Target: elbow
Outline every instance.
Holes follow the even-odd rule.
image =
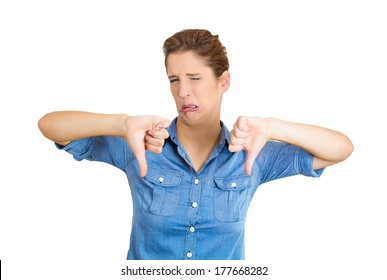
[[[51,115],[51,113],[48,113],[46,114],[38,120],[38,127],[42,134],[46,137],[50,139],[50,137],[49,136],[52,125],[52,122],[50,117]]]
[[[43,116],[43,117],[39,119],[38,123],[38,127],[42,134],[45,135],[45,133],[47,129],[48,123],[47,118],[47,114]]]
[[[352,153],[354,149],[354,146],[352,142],[349,138],[345,136],[345,138],[342,142],[342,146],[340,150],[340,160],[338,161],[343,161],[347,159]]]

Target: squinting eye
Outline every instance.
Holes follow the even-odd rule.
[[[202,78],[198,77],[191,77],[191,80],[200,80]]]
[[[172,84],[178,81],[178,79],[170,79],[170,83]]]

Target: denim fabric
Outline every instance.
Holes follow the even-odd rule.
[[[246,214],[251,200],[259,185],[272,180],[299,174],[307,176],[319,177],[324,170],[312,171],[313,156],[296,146],[276,141],[268,142],[257,157],[250,177],[245,175],[244,168],[246,155],[244,151],[234,153],[228,152],[229,132],[223,123],[220,140],[199,173],[195,171],[186,152],[177,139],[175,118],[168,129],[170,136],[166,141],[161,155],[146,151],[148,171],[144,178],[140,177],[138,165],[132,151],[123,138],[110,136],[93,137],[74,141],[64,147],[57,146],[73,155],[78,161],[83,159],[106,162],[120,168],[127,176],[131,192],[133,205],[133,216],[128,259],[237,259],[244,259],[244,230]]]

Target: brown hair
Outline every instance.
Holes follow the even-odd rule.
[[[167,66],[167,59],[170,53],[193,51],[200,56],[204,58],[207,64],[213,71],[216,77],[220,77],[224,71],[229,70],[229,63],[226,49],[219,40],[217,35],[212,35],[208,30],[202,29],[186,29],[176,33],[164,41],[163,50],[165,58],[165,66]]]

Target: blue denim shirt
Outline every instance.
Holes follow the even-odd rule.
[[[129,146],[123,138],[110,136],[93,137],[74,141],[64,147],[57,146],[73,155],[76,160],[102,161],[116,166],[126,174],[131,192],[133,204],[133,215],[129,249],[127,259],[159,259],[163,260],[174,259],[244,259],[244,232],[246,213],[251,200],[259,185],[269,181],[298,174],[319,177],[324,170],[312,171],[313,156],[296,146],[272,140],[266,144],[256,159],[251,176],[246,176],[244,169],[246,155],[244,151],[232,153],[228,151],[229,133],[223,122],[220,140],[198,174],[195,170],[187,154],[177,138],[175,118],[168,129],[170,136],[166,141],[161,154],[146,152],[148,171],[144,178],[140,176],[137,162]]]

